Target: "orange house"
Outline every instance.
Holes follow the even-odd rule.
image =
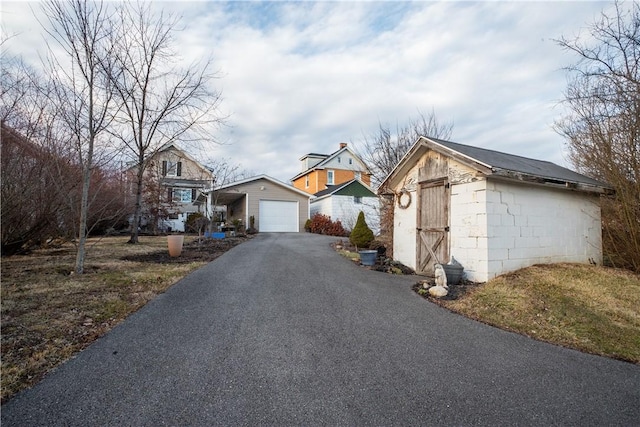
[[[369,187],[371,173],[363,161],[348,147],[346,143],[340,143],[340,147],[338,151],[328,155],[314,153],[310,153],[300,158],[302,165],[302,172],[292,178],[291,180],[294,187],[310,194],[314,194],[325,189],[332,185],[337,185],[348,182],[354,179],[358,179]]]

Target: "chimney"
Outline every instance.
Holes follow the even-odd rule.
[[[340,148],[341,149],[345,148],[347,145],[347,143],[341,143],[339,144]]]

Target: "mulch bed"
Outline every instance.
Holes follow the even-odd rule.
[[[128,255],[121,258],[121,260],[149,263],[176,264],[181,264],[195,262],[209,262],[214,260],[235,246],[253,237],[252,235],[240,235],[242,236],[228,237],[223,239],[203,238],[197,239],[192,242],[184,244],[182,251],[179,257],[170,257],[167,250],[159,250],[152,253]]]
[[[422,276],[422,280],[412,286],[412,290],[422,297],[430,301],[437,303],[441,301],[450,301],[458,299],[467,293],[481,285],[480,283],[462,280],[456,285],[449,285],[449,290],[447,296],[440,298],[436,298],[425,292],[418,293],[423,287],[423,282],[434,283],[434,277]],[[399,262],[379,255],[374,266],[364,266],[362,267],[377,271],[388,273],[408,275],[416,275],[415,271]],[[347,251],[356,252],[356,248],[347,241],[338,241],[342,249]],[[331,245],[337,250],[335,242]],[[358,260],[353,261],[359,264]]]
[[[448,294],[445,296],[440,298],[436,298],[430,295],[428,292],[421,293],[417,292],[422,289],[426,290],[423,286],[423,281],[417,283],[412,286],[412,289],[419,295],[428,300],[437,303],[440,301],[448,301],[455,300],[460,298],[467,293],[481,285],[481,284],[464,280],[459,283],[455,285],[448,285]],[[428,278],[424,279],[428,281]]]

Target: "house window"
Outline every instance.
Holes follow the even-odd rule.
[[[354,196],[354,204],[362,204],[362,197],[360,196]]]
[[[309,177],[308,174],[305,178],[305,188],[309,188],[310,183],[309,182]]]
[[[349,162],[348,162],[350,165],[353,164],[353,159],[351,158],[349,158]]]
[[[342,158],[338,157],[337,158],[338,163],[341,163],[341,159]]]
[[[174,188],[173,191],[173,196],[172,200],[175,202],[184,203],[188,203],[193,201],[192,196],[193,194],[192,189],[182,189]]]
[[[176,161],[163,161],[162,168],[162,176],[177,177],[181,176],[182,162]]]
[[[332,170],[328,170],[327,173],[327,185],[334,185],[334,171]]]
[[[361,172],[359,171],[355,171],[354,174],[355,178],[359,180],[361,180]]]

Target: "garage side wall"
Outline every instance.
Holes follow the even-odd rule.
[[[599,196],[553,188],[514,184],[502,181],[488,180],[486,196],[487,210],[488,260],[488,280],[504,273],[535,264],[565,262],[589,263],[591,261],[602,264],[601,214]]]

